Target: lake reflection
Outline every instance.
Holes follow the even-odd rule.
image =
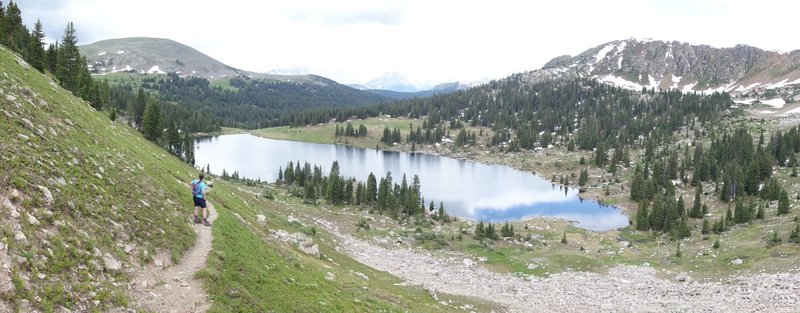
[[[277,180],[279,167],[285,167],[289,161],[321,165],[326,175],[333,160],[338,160],[342,175],[365,181],[370,172],[379,177],[391,172],[394,183],[400,183],[404,173],[410,185],[414,174],[419,176],[426,205],[432,200],[437,204],[443,202],[449,214],[470,219],[499,222],[537,216],[558,217],[577,222],[576,226],[592,230],[608,230],[628,226],[628,218],[615,208],[592,201],[580,201],[577,189],[561,188],[535,175],[499,165],[487,165],[473,162],[417,153],[394,152],[337,145],[317,144],[267,139],[247,134],[238,134],[198,139],[195,154],[197,166],[209,165],[214,174],[221,174],[223,169],[230,173],[237,171],[243,176],[270,181]]]

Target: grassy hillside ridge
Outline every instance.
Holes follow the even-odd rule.
[[[0,274],[0,283],[13,282],[13,288],[2,287],[0,305],[27,311],[33,308],[49,311],[61,306],[76,310],[98,310],[127,303],[126,297],[114,285],[126,280],[130,271],[139,263],[149,262],[156,258],[175,259],[194,242],[194,233],[184,219],[188,204],[187,187],[181,183],[192,175],[191,167],[181,163],[128,127],[109,121],[105,116],[46,77],[26,65],[5,48],[0,48],[0,106],[2,110],[0,140],[3,153],[0,157],[0,200],[3,204],[1,213],[6,222],[0,228],[0,238],[5,249],[0,254],[1,261],[10,269]]]
[[[4,153],[0,157],[0,215],[5,220],[0,227],[0,311],[52,312],[64,309],[81,312],[106,312],[120,308],[137,308],[136,303],[126,292],[136,271],[150,262],[169,264],[194,244],[195,235],[188,220],[191,208],[188,187],[183,183],[197,174],[196,170],[144,139],[133,129],[109,119],[63,89],[54,81],[29,68],[7,49],[0,47],[0,147]],[[323,259],[307,256],[291,245],[276,241],[265,227],[257,228],[253,214],[267,214],[271,228],[279,227],[291,233],[308,229],[288,222],[286,216],[296,208],[259,196],[240,185],[220,181],[210,195],[220,213],[214,229],[213,251],[206,269],[195,275],[204,281],[210,297],[214,299],[213,312],[313,311],[453,311],[454,307],[437,304],[424,289],[394,286],[400,281],[390,275],[372,270],[337,252],[331,236],[320,231],[313,238],[320,248]],[[353,275],[355,271],[369,275],[369,281]],[[336,280],[325,279],[328,272],[336,273]],[[452,298],[463,304],[471,300]]]

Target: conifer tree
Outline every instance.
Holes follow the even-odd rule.
[[[564,232],[560,241],[562,244],[566,244],[568,243],[566,235],[566,232]]]
[[[142,132],[147,140],[156,141],[160,138],[161,130],[161,115],[159,105],[156,99],[152,99],[148,101],[144,111],[142,125]]]
[[[779,199],[777,213],[779,215],[788,214],[790,209],[790,202],[787,191],[782,191]]]
[[[185,133],[184,136],[183,145],[184,145],[183,149],[185,156],[185,162],[193,166],[195,165],[194,141],[192,137],[187,133]]]
[[[588,171],[585,169],[584,169],[580,172],[579,181],[579,186],[583,187],[584,186],[587,184],[588,180]]]
[[[45,64],[45,54],[43,38],[44,39],[43,27],[40,21],[38,19],[34,25],[34,29],[31,33],[31,37],[26,49],[27,59],[28,63],[35,68],[41,72],[44,72]]]
[[[710,233],[710,225],[707,219],[704,218],[703,221],[702,225],[701,234],[706,235]]]
[[[85,70],[85,68],[81,68],[81,63],[82,59],[77,46],[77,41],[76,31],[72,22],[69,22],[66,28],[58,49],[56,76],[59,80],[64,88],[73,92],[77,93],[82,86],[78,84],[79,75],[81,70]]]

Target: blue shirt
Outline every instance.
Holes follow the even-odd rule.
[[[200,180],[196,179],[191,182],[191,183],[198,192],[199,193],[195,196],[198,198],[203,198],[203,194],[202,192],[207,189],[207,186],[205,182],[203,181],[197,182]],[[193,188],[193,192],[194,194],[194,190]]]

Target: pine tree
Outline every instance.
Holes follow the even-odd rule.
[[[636,229],[641,231],[645,231],[650,229],[649,216],[647,206],[648,208],[648,204],[645,200],[639,203],[639,207],[636,214]]]
[[[16,3],[10,1],[3,16],[2,25],[2,42],[15,51],[20,52],[21,50],[19,46],[21,42],[15,42],[15,38],[17,37],[17,32],[21,31],[24,27],[22,23],[21,13]]]
[[[566,244],[568,243],[566,235],[566,232],[563,233],[560,243],[561,242],[562,244]]]
[[[151,100],[147,102],[144,112],[142,124],[142,131],[146,139],[153,141],[157,141],[160,137],[161,132],[161,115],[159,105],[155,99],[151,99]]]
[[[187,133],[185,133],[184,136],[183,145],[184,145],[183,149],[185,156],[185,162],[193,166],[195,165],[194,141],[192,137]]]
[[[304,191],[304,200],[309,203],[314,204],[316,204],[317,198],[317,194],[315,186],[313,182],[305,184]]]
[[[485,229],[484,224],[481,220],[476,226],[473,238],[476,240],[482,240],[484,237],[485,239]]]
[[[787,191],[782,191],[780,197],[778,205],[777,214],[779,215],[788,214],[790,209],[790,202]]]
[[[43,27],[38,18],[35,24],[34,29],[31,33],[31,37],[26,50],[27,52],[27,60],[29,64],[41,72],[44,72],[45,64],[45,54],[43,38],[44,39]]]
[[[69,22],[66,28],[58,49],[56,76],[59,80],[64,88],[78,94],[81,87],[78,82],[80,70],[87,70],[81,67],[81,63],[82,59],[77,46],[77,41],[76,31],[72,22]]]
[[[702,225],[701,234],[706,235],[710,233],[710,225],[708,220],[704,218],[703,221]]]
[[[718,239],[716,239],[713,244],[712,248],[714,249],[718,249],[720,246],[720,240]]]
[[[583,187],[584,186],[587,184],[588,180],[588,171],[585,169],[584,169],[580,172],[579,181],[579,186]]]
[[[700,188],[697,188],[694,201],[693,206],[688,215],[689,217],[694,218],[701,218],[703,215],[701,209],[702,209]]]
[[[796,226],[792,231],[789,237],[789,242],[800,243],[800,223],[796,223]]]

